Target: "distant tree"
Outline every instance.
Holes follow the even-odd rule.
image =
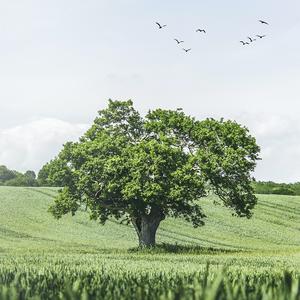
[[[300,183],[299,182],[295,182],[297,183],[292,184],[291,188],[292,188],[294,192],[295,190],[295,195],[300,195]]]
[[[16,186],[31,187],[38,186],[37,180],[31,177],[19,173],[16,177],[5,182],[5,185],[8,186]]]
[[[0,184],[12,179],[16,177],[17,175],[17,173],[15,171],[9,170],[6,166],[2,165],[0,167]]]
[[[261,181],[257,181],[259,182],[254,182],[252,183],[254,190],[256,194],[270,194],[289,195],[300,195],[300,184],[298,183],[277,183],[270,181],[265,182]]]
[[[36,176],[34,171],[27,171],[23,174],[14,170],[10,170],[5,166],[0,166],[0,185],[13,186],[37,186],[38,184],[35,178]]]
[[[67,143],[58,156],[50,164],[48,177],[54,180],[59,179],[64,187],[49,210],[57,219],[68,212],[74,215],[82,205],[88,207],[91,219],[98,219],[103,224],[111,217],[132,223],[138,236],[140,246],[155,246],[155,235],[160,222],[167,217],[183,217],[196,227],[204,224],[205,215],[201,208],[201,199],[213,191],[223,201],[224,205],[232,209],[234,214],[241,217],[251,217],[251,212],[257,200],[253,192],[250,173],[254,170],[258,158],[259,148],[247,129],[232,121],[228,121],[209,119],[198,121],[179,110],[172,111],[159,109],[149,112],[143,119],[135,109],[131,101],[122,102],[109,100],[108,108],[100,111],[92,126],[77,143]]]
[[[281,187],[276,187],[272,189],[272,194],[283,195],[292,195],[292,196],[296,194],[294,190],[290,188],[285,186],[279,186]]]
[[[25,172],[24,175],[25,176],[30,179],[35,180],[36,179],[36,175],[34,171],[30,170],[29,170]]]

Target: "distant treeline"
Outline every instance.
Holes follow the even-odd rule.
[[[265,182],[259,181],[257,182],[253,182],[253,186],[256,194],[268,194],[289,195],[300,195],[300,182],[287,184],[285,183],[276,183],[271,181]]]
[[[0,167],[0,186],[37,186],[39,185],[34,171],[29,170],[24,173],[23,173],[13,170],[8,169],[6,166],[2,165]]]

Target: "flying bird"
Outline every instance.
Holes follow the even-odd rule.
[[[206,30],[202,29],[197,29],[196,32],[201,32],[206,33]]]
[[[261,39],[267,36],[265,35],[256,35],[257,37]]]
[[[243,44],[243,46],[248,45],[250,44],[247,42],[241,41],[239,42]]]
[[[162,25],[160,23],[156,22],[157,26],[158,24],[159,29],[161,29],[167,26],[166,24]]]
[[[247,38],[249,39],[251,43],[257,40],[250,37]]]
[[[192,49],[190,48],[188,49],[182,48],[186,53],[190,51]]]
[[[258,21],[262,24],[268,25],[270,24],[265,21],[261,20],[260,20]]]
[[[178,44],[185,42],[181,40],[181,41],[175,38],[174,40],[178,43],[176,44]]]

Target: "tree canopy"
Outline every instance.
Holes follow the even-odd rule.
[[[201,199],[214,192],[226,206],[232,209],[234,214],[241,217],[251,217],[251,212],[257,201],[251,185],[251,173],[255,167],[259,152],[255,138],[250,135],[248,129],[233,121],[209,119],[200,121],[185,114],[181,109],[173,110],[157,109],[149,112],[143,118],[134,107],[132,101],[110,101],[107,108],[99,111],[98,116],[89,130],[76,142],[67,142],[59,155],[43,168],[44,176],[50,183],[64,186],[50,209],[51,213],[58,218],[67,213],[75,214],[81,206],[86,207],[90,214],[91,219],[99,220],[103,224],[111,217],[132,223],[137,233],[140,245],[155,245],[155,233],[161,221],[168,217],[183,217],[196,227],[204,224],[205,215],[201,208]]]

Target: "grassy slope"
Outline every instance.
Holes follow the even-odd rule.
[[[272,287],[271,292],[284,294],[290,299],[287,295],[288,288],[284,288],[283,272],[288,271],[295,277],[300,276],[300,197],[272,196],[259,196],[259,203],[255,210],[253,219],[249,220],[232,217],[229,211],[222,207],[213,205],[212,198],[203,200],[202,205],[208,217],[206,226],[196,229],[182,220],[168,220],[163,222],[158,233],[158,241],[161,242],[199,245],[200,248],[188,248],[178,253],[157,249],[149,251],[128,251],[127,249],[137,245],[135,233],[131,227],[110,221],[104,227],[88,219],[87,213],[79,212],[75,217],[67,216],[57,221],[46,211],[56,194],[56,189],[44,188],[18,188],[0,187],[0,296],[6,293],[8,285],[12,286],[12,299],[17,299],[16,291],[48,296],[55,292],[55,297],[67,287],[69,300],[70,296],[69,284],[72,288],[74,295],[79,294],[84,298],[83,285],[89,291],[103,293],[98,298],[120,299],[126,293],[128,299],[146,299],[145,295],[156,291],[151,298],[166,299],[162,295],[169,295],[174,291],[187,294],[195,292],[199,294],[207,273],[209,280],[216,279],[208,292],[211,297],[221,284],[216,285],[224,268],[230,276],[229,282],[235,292],[240,291],[245,294],[255,290],[260,291],[265,295],[267,288]],[[293,294],[298,281],[294,281]],[[248,284],[253,285],[255,289],[249,289]],[[269,299],[275,299],[274,295],[269,295]],[[255,295],[251,299],[258,299]]]
[[[79,212],[75,217],[67,216],[57,221],[46,211],[56,193],[56,189],[46,188],[24,188],[0,187],[0,251],[4,252],[17,251],[58,251],[63,253],[78,252],[96,252],[102,249],[122,249],[137,246],[136,237],[132,227],[120,225],[113,221],[109,221],[104,227],[89,219],[84,212]],[[212,198],[203,200],[203,208],[208,217],[205,227],[195,229],[189,224],[182,220],[168,220],[163,222],[158,233],[158,242],[186,244],[194,244],[205,247],[211,247],[220,249],[257,250],[291,253],[300,251],[300,197],[276,196],[259,196],[259,203],[254,212],[254,217],[249,220],[232,217],[230,211],[220,206],[212,205]]]

